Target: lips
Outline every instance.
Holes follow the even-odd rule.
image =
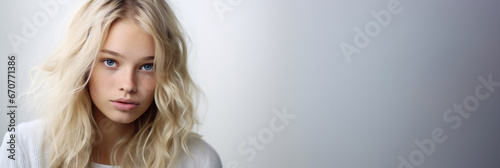
[[[129,99],[116,99],[111,101],[112,104],[115,109],[125,111],[129,111],[134,109],[140,104]]]

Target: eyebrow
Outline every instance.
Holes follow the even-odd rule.
[[[124,56],[121,54],[117,52],[110,50],[106,49],[102,49],[101,52],[112,55],[113,56],[119,57],[123,58]],[[154,56],[148,56],[142,59],[146,60],[154,60]]]

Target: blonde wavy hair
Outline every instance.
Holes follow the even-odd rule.
[[[78,11],[71,22],[66,35],[61,44],[45,63],[37,68],[32,89],[36,92],[35,102],[41,102],[40,108],[45,119],[45,149],[48,153],[47,166],[52,167],[90,167],[92,148],[99,140],[102,134],[92,116],[92,102],[86,88],[98,54],[107,36],[109,28],[114,21],[121,18],[133,20],[137,25],[154,38],[155,47],[154,68],[157,82],[154,94],[154,101],[149,109],[140,117],[136,121],[136,132],[119,140],[114,147],[110,157],[113,165],[117,165],[117,151],[123,151],[124,155],[120,158],[122,167],[175,167],[183,152],[189,154],[187,143],[188,138],[197,135],[191,132],[198,123],[195,112],[199,91],[191,79],[187,67],[186,43],[179,22],[168,4],[163,0],[89,0]]]

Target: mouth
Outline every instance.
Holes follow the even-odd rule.
[[[111,100],[111,103],[115,109],[123,111],[129,111],[134,109],[140,104],[129,99],[118,99],[116,100]]]

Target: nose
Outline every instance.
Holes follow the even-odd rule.
[[[119,77],[119,90],[124,92],[127,93],[135,93],[137,90],[137,86],[135,78],[135,74],[133,69],[123,69],[123,70]]]

